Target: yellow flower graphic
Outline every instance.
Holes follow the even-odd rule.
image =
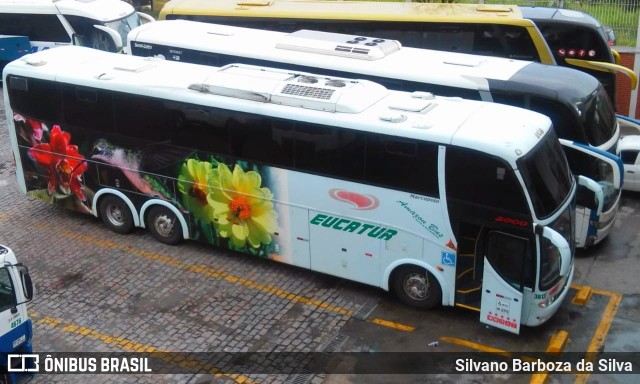
[[[244,247],[247,242],[256,249],[262,244],[271,244],[271,236],[277,229],[277,216],[272,203],[273,195],[269,189],[261,186],[262,180],[259,173],[252,171],[244,172],[239,165],[234,166],[233,174],[225,164],[219,163],[217,168],[208,173],[208,183],[211,187],[207,199],[214,211],[215,225],[221,237],[230,238],[232,245],[237,248]]]
[[[214,171],[210,162],[199,161],[194,159],[189,159],[183,165],[179,174],[178,181],[178,189],[181,193],[183,202],[195,218],[207,223],[213,222],[213,207],[208,204],[207,197],[210,189],[207,183],[209,174]]]

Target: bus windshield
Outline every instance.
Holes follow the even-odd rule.
[[[108,22],[102,23],[106,26],[118,32],[122,39],[123,45],[127,46],[127,36],[129,32],[133,29],[141,25],[141,21],[139,16],[135,11],[129,15],[120,19],[115,20]]]
[[[617,122],[613,106],[606,92],[601,85],[594,93],[594,97],[589,100],[583,107],[582,115],[585,126],[585,132],[590,143],[595,146],[599,146],[604,144],[614,136],[617,128]]]
[[[517,164],[530,196],[536,216],[541,219],[551,216],[568,197],[572,189],[573,179],[565,156],[554,131],[550,131],[530,153],[517,160]]]

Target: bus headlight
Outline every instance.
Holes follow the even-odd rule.
[[[548,298],[545,300],[537,304],[541,308],[546,308],[555,302],[557,295],[553,295],[553,296]]]

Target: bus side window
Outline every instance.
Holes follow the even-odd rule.
[[[64,27],[56,15],[48,14],[30,14],[8,13],[2,13],[0,16],[0,34],[28,36],[32,42],[36,41],[51,42],[70,43],[71,39]]]
[[[110,133],[114,132],[113,116],[114,114],[112,92],[98,89],[79,87],[71,85],[61,85],[61,91],[64,115],[64,119],[67,124],[96,130],[106,133]]]
[[[364,176],[365,152],[365,141],[364,134],[357,131],[307,123],[297,122],[295,129],[294,156],[295,168],[332,177],[343,178],[353,180],[362,180]]]
[[[16,304],[15,295],[13,285],[7,268],[2,268],[0,271],[0,311],[6,310],[12,307]]]
[[[423,195],[435,197],[439,196],[437,167],[438,161],[438,146],[434,144],[382,135],[367,135],[366,182],[398,190],[403,190]]]
[[[118,134],[144,140],[148,142],[167,142],[171,140],[172,136],[172,125],[170,109],[166,107],[163,100],[142,96],[127,94],[117,94],[114,96],[115,118],[115,123]]]
[[[623,164],[630,165],[634,165],[636,164],[636,160],[638,157],[639,151],[635,150],[622,150],[620,156],[622,160]]]
[[[12,109],[16,112],[28,117],[56,124],[61,118],[60,112],[61,110],[60,98],[56,84],[53,82],[31,78],[27,79],[15,76],[9,76],[7,86],[10,97]],[[42,103],[41,100],[50,100],[46,103]]]
[[[228,112],[214,108],[208,108],[201,106],[184,103],[169,103],[168,107],[172,112],[170,120],[173,126],[173,134],[172,141],[174,144],[188,148],[194,148],[201,151],[223,155],[230,155],[230,145],[229,130],[226,125],[228,117]]]
[[[271,164],[278,166],[290,167],[293,163],[291,140],[287,142],[286,137],[291,135],[286,132],[293,132],[293,123],[269,117],[238,112],[235,112],[227,118],[226,126],[230,133],[231,143],[231,154],[236,157],[262,163]]]

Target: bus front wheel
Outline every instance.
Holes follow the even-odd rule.
[[[100,216],[104,224],[111,230],[117,233],[124,234],[130,233],[134,226],[133,216],[127,204],[120,198],[113,195],[104,196],[100,201]]]
[[[182,227],[176,215],[169,209],[163,206],[156,206],[150,209],[147,221],[147,225],[153,237],[157,240],[165,244],[174,245],[178,243],[182,240]]]
[[[402,302],[410,306],[428,309],[433,308],[441,304],[441,288],[438,282],[434,276],[423,268],[411,265],[401,267],[394,272],[392,284],[395,293]]]

